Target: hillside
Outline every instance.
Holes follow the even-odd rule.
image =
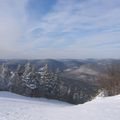
[[[7,92],[0,92],[0,120],[90,120],[88,119],[95,120],[119,120],[120,116],[120,95],[112,97],[102,98],[97,98],[90,102],[80,105],[73,105],[63,102],[52,100],[42,99],[44,98],[37,99],[33,98],[25,97],[11,93]]]
[[[0,60],[0,91],[11,91],[11,92],[26,96],[36,97],[40,98],[41,97],[52,99],[55,99],[75,104],[78,104],[86,102],[90,100],[95,97],[100,89],[104,89],[108,91],[108,95],[116,95],[120,93],[119,88],[119,81],[120,75],[119,77],[120,69],[120,60],[110,60],[108,59],[104,60],[87,59],[83,60],[77,59],[61,59],[57,60],[49,59],[42,60]],[[111,82],[115,82],[114,86],[110,83],[106,83],[107,81],[108,78],[111,79]],[[111,87],[107,87],[108,85],[112,85]],[[110,75],[114,75],[114,78]],[[113,73],[111,74],[111,70]],[[105,76],[110,76],[108,77]],[[102,81],[105,80],[104,82]]]

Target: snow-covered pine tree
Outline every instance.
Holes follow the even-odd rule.
[[[10,70],[9,70],[7,65],[4,63],[3,63],[0,68],[0,76],[3,78],[9,78],[11,74],[10,75]]]
[[[11,81],[9,88],[11,92],[12,91],[16,93],[22,94],[24,91],[24,86],[25,86],[22,80],[23,75],[22,77],[24,69],[25,68],[21,65],[18,65],[16,70],[17,71],[13,72],[12,73],[10,81]]]
[[[0,66],[0,89],[4,90],[8,90],[9,88],[10,78],[11,74],[10,70],[9,70],[7,65],[4,63]]]
[[[29,62],[27,63],[26,63],[24,67],[24,71],[23,76],[25,76],[29,75],[30,71],[31,73],[32,66]]]
[[[43,68],[39,69],[42,71],[40,71],[41,77],[40,82],[40,86],[42,90],[42,92],[45,92],[43,94],[46,96],[54,96],[56,94],[57,80],[57,74],[50,71],[49,70],[47,63]]]
[[[25,66],[25,69],[22,77],[22,81],[23,81],[26,87],[25,94],[33,96],[36,96],[36,92],[38,94],[37,90],[38,91],[39,84],[38,80],[39,81],[36,70],[35,66],[29,63],[28,62]]]

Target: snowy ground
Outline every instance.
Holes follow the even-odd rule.
[[[29,98],[17,95],[12,93],[6,92],[0,92],[0,120],[120,120],[120,95],[112,97],[104,98],[97,98],[94,100],[81,105],[73,105],[58,101],[43,99],[37,99]]]

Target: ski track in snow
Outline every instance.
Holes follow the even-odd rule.
[[[90,102],[84,103],[86,104],[77,105],[73,105],[63,102],[53,100],[49,100],[41,98],[42,99],[37,99],[33,98],[25,97],[11,93],[7,92],[0,92],[0,120],[120,120],[120,95],[112,97],[102,98],[97,98]]]

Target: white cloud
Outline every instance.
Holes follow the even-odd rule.
[[[18,43],[23,34],[24,31],[23,30],[24,26],[23,28],[25,21],[25,8],[26,0],[22,0],[18,1],[14,0],[1,0],[0,3],[0,57],[9,57],[9,56],[13,57],[13,55],[16,55],[17,50],[18,52],[19,43]]]
[[[18,1],[14,0],[8,1],[10,0],[0,0],[0,11],[4,11],[0,13],[0,57],[7,57],[32,58],[60,58],[60,57],[64,58],[77,57],[75,58],[88,57],[119,57],[116,51],[120,50],[117,46],[115,49],[115,45],[120,43],[120,4],[119,0],[80,0],[82,1],[76,0],[58,0],[57,4],[53,8],[52,10],[48,12],[44,17],[43,15],[40,21],[32,22],[27,18],[26,7],[28,0],[22,0]],[[71,44],[66,45],[67,42]],[[58,49],[57,46],[61,46]]]

